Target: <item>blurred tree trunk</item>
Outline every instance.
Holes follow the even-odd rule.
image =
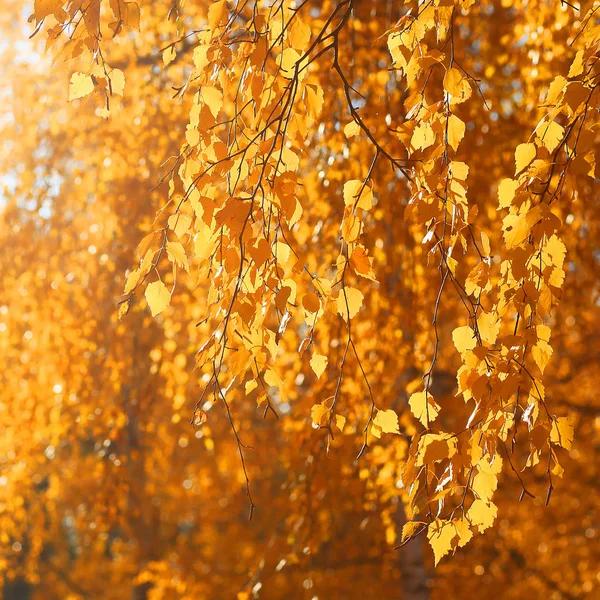
[[[2,590],[2,596],[3,600],[29,600],[32,595],[33,589],[31,585],[23,579],[20,578],[12,581],[5,581]]]
[[[402,578],[402,598],[406,600],[429,600],[430,596],[429,575],[427,567],[425,563],[424,548],[425,535],[420,535],[398,550],[398,563]],[[399,500],[396,516],[397,539],[400,541],[403,526],[407,521],[404,509],[404,505]]]
[[[131,600],[147,600],[148,596],[148,592],[151,590],[152,584],[148,582],[144,583],[145,584],[138,585],[133,588]]]

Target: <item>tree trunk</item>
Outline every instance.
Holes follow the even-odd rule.
[[[402,598],[408,600],[429,600],[431,581],[424,558],[424,535],[422,534],[417,537],[398,550],[398,555],[399,567],[402,578]],[[400,540],[403,526],[407,522],[403,504],[399,500],[396,516],[397,539]]]
[[[5,581],[3,586],[2,597],[5,600],[30,600],[33,590],[31,585],[23,579],[20,578],[12,581]]]

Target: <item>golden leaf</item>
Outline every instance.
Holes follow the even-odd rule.
[[[468,351],[476,347],[477,341],[475,335],[471,327],[467,326],[462,326],[454,329],[452,336],[455,347],[461,355]]]
[[[328,362],[328,358],[315,352],[311,358],[310,365],[313,370],[318,378],[320,378],[326,368]]]
[[[463,547],[473,538],[473,533],[470,527],[468,520],[464,516],[460,519],[452,521],[457,531],[458,535],[457,547]]]
[[[405,523],[402,529],[401,541],[404,542],[407,538],[412,536],[424,527],[425,523],[417,521],[409,521]]]
[[[129,294],[137,285],[140,280],[142,275],[142,271],[140,269],[136,269],[129,273],[126,282],[124,292],[125,294]]]
[[[354,318],[362,306],[364,297],[361,291],[355,288],[348,287],[346,286],[341,290],[337,299],[337,305],[338,313],[346,320]]]
[[[457,442],[456,438],[447,434],[437,434],[427,433],[420,438],[418,446],[418,456],[416,462],[417,466],[438,462],[450,458],[456,454],[457,450]]]
[[[537,135],[549,152],[554,152],[563,139],[565,134],[563,127],[554,121],[551,121],[541,126],[537,133]]]
[[[488,313],[483,311],[478,317],[477,321],[479,334],[480,334],[482,341],[492,345],[495,343],[500,331],[500,321],[496,313],[492,312]]]
[[[294,75],[296,71],[296,66],[301,57],[301,55],[293,48],[286,48],[280,55],[279,59],[280,71],[281,75],[287,79],[291,79]]]
[[[223,93],[218,89],[214,87],[210,86],[203,86],[200,93],[202,99],[206,105],[210,110],[212,114],[215,119],[217,118],[222,106],[223,102]]]
[[[574,428],[568,417],[560,417],[553,420],[550,435],[551,442],[564,448],[567,450],[571,449],[574,436]]]
[[[350,257],[350,263],[357,274],[367,279],[374,281],[376,281],[375,275],[372,268],[373,259],[369,257],[364,246],[357,244]]]
[[[342,235],[344,239],[347,243],[351,243],[356,241],[359,237],[361,233],[362,229],[362,223],[361,219],[357,216],[350,212],[345,214],[342,224]]]
[[[478,530],[480,533],[493,525],[497,514],[497,508],[494,503],[485,501],[477,498],[472,504],[467,513],[467,518],[471,524],[477,526]]]
[[[457,68],[450,68],[445,74],[443,82],[444,89],[450,96],[450,104],[458,104],[464,102],[469,99],[472,93],[472,90],[468,80]]]
[[[113,94],[123,96],[124,92],[125,84],[125,77],[123,72],[119,69],[112,69],[109,74],[110,84],[110,88]]]
[[[411,145],[414,150],[423,150],[434,144],[436,138],[435,133],[429,123],[422,122],[414,130],[411,140]]]
[[[36,22],[39,23],[42,19],[59,11],[64,3],[64,0],[35,0],[34,5],[34,11]]]
[[[553,265],[560,269],[562,269],[566,255],[567,250],[565,245],[556,235],[552,235],[548,240],[544,246],[544,250],[550,257]]]
[[[165,308],[169,306],[171,299],[171,295],[162,281],[156,281],[147,285],[145,292],[145,296],[153,317],[162,312]]]
[[[518,174],[526,168],[532,162],[536,155],[536,146],[532,143],[523,143],[518,145],[515,151],[515,175]]]
[[[328,424],[330,415],[330,410],[324,403],[314,404],[311,410],[311,417],[314,423],[319,426],[325,426]]]
[[[414,393],[409,397],[409,404],[411,411],[416,418],[421,422],[424,427],[428,428],[430,423],[436,419],[440,410],[440,406],[435,401],[432,395],[427,392],[423,391]]]
[[[184,248],[181,243],[177,242],[167,242],[166,247],[167,255],[170,261],[174,264],[185,269],[189,273],[189,264],[187,256]]]
[[[84,97],[92,92],[94,88],[94,84],[91,76],[83,73],[76,72],[72,74],[70,81],[69,94],[69,101]]]
[[[391,409],[387,410],[378,410],[373,422],[383,433],[392,433],[399,434],[399,420],[398,416],[394,410]]]
[[[358,135],[361,130],[360,126],[356,121],[352,121],[344,126],[344,134],[346,138],[350,138],[355,136]]]
[[[314,313],[320,310],[321,305],[320,304],[319,298],[316,293],[312,292],[307,293],[302,299],[302,304],[306,311],[311,312],[309,313]]]
[[[498,188],[498,194],[499,204],[500,208],[506,208],[510,206],[515,196],[515,192],[519,186],[519,182],[512,179],[504,179],[500,184]]]
[[[427,537],[434,554],[434,562],[436,566],[442,558],[452,550],[453,545],[453,541],[457,536],[457,532],[451,521],[437,519],[428,525]]]
[[[471,488],[478,498],[486,502],[490,501],[498,484],[498,479],[496,474],[494,473],[483,471],[478,471],[476,475],[474,476],[471,484]]]
[[[176,50],[174,45],[170,45],[167,49],[164,50],[162,54],[163,63],[164,67],[168,65],[175,60],[176,56]]]
[[[343,195],[346,206],[355,206],[367,210],[371,208],[373,203],[373,195],[370,187],[360,180],[351,180],[344,183]]]
[[[464,136],[465,132],[465,123],[459,118],[455,115],[451,114],[448,119],[448,142],[451,147],[456,151],[460,143]]]
[[[118,319],[121,320],[129,312],[130,306],[130,301],[128,300],[124,302],[123,302],[119,305],[118,314]]]

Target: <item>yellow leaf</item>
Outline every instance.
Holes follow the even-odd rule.
[[[503,220],[503,234],[507,248],[511,249],[517,246],[528,237],[530,230],[524,214],[508,214]]]
[[[210,30],[214,31],[218,27],[224,24],[227,18],[228,13],[228,9],[226,0],[218,0],[213,2],[208,10],[208,23]]]
[[[425,523],[416,521],[409,521],[405,523],[402,529],[401,541],[404,542],[407,538],[412,536],[424,527]]]
[[[398,416],[394,410],[391,409],[387,410],[381,410],[377,412],[373,422],[384,433],[392,433],[399,434],[399,420]]]
[[[499,184],[498,190],[499,208],[506,208],[510,206],[515,195],[517,189],[519,185],[518,181],[511,179],[505,179]]]
[[[163,51],[162,57],[163,61],[163,65],[166,66],[175,60],[176,56],[176,52],[175,47],[172,45]]]
[[[492,496],[498,485],[498,480],[496,474],[484,471],[479,471],[472,480],[471,489],[477,496],[480,499],[487,502],[491,500]]]
[[[490,256],[491,252],[491,246],[489,238],[487,234],[483,231],[481,233],[482,248],[484,256]]]
[[[421,437],[418,444],[418,451],[416,465],[420,466],[444,460],[450,458],[456,454],[457,450],[457,439],[447,434],[436,434],[428,433]]]
[[[554,121],[551,121],[542,125],[537,133],[538,137],[542,142],[549,152],[553,153],[564,138],[564,128]]]
[[[362,306],[364,297],[362,293],[357,288],[345,287],[340,291],[337,302],[338,313],[342,316],[344,320],[348,321],[348,318],[352,319],[359,311]]]
[[[350,138],[355,136],[359,133],[361,129],[359,124],[355,121],[351,121],[351,122],[344,126],[344,134],[346,138]]]
[[[296,17],[293,22],[289,32],[289,40],[292,47],[298,50],[305,50],[309,44],[311,36],[311,30],[309,26],[301,21],[299,17]]]
[[[156,281],[151,283],[146,287],[145,296],[153,317],[162,312],[165,308],[169,306],[171,299],[171,295],[165,285],[162,281]]]
[[[480,499],[476,499],[467,512],[467,517],[470,523],[477,526],[479,532],[481,533],[488,528],[492,526],[497,515],[497,508],[494,503],[485,501]]]
[[[549,86],[547,95],[545,100],[545,104],[554,104],[560,95],[564,90],[567,84],[567,80],[562,76],[558,75]]]
[[[532,355],[541,372],[543,373],[551,357],[553,352],[552,348],[548,342],[540,338],[534,347],[533,345],[532,351]]]
[[[69,101],[83,97],[91,93],[95,87],[91,76],[80,72],[75,72],[71,77],[69,91]]]
[[[429,524],[427,534],[429,542],[434,553],[435,565],[437,566],[440,560],[452,550],[454,537],[457,537],[457,531],[451,522],[440,519],[436,519],[435,521]]]
[[[544,250],[550,257],[553,265],[562,270],[566,254],[566,247],[564,243],[557,236],[553,234],[548,240],[545,245]]]
[[[436,137],[434,132],[430,124],[423,122],[416,127],[411,138],[411,145],[414,150],[423,150],[434,144]]]
[[[118,319],[120,320],[128,313],[130,306],[130,302],[128,299],[126,302],[122,302],[119,306],[118,315]]]
[[[35,0],[34,5],[34,12],[37,24],[38,23],[47,16],[51,15],[61,10],[64,0]]]
[[[183,268],[189,273],[189,264],[187,256],[184,248],[181,243],[177,242],[167,242],[166,247],[167,255],[170,261],[178,266]]]
[[[371,208],[373,203],[373,197],[371,188],[363,182],[359,180],[351,180],[344,183],[343,193],[344,201],[346,206],[355,206],[367,210]]]
[[[451,68],[445,74],[443,82],[443,87],[450,96],[450,104],[458,104],[467,101],[473,92],[467,78],[456,68]]]
[[[118,95],[123,96],[124,92],[125,82],[125,77],[123,72],[119,69],[112,69],[109,75],[110,81],[110,86],[112,93]]]
[[[368,256],[366,249],[362,245],[358,244],[353,251],[350,257],[350,263],[357,274],[373,281],[376,281],[375,275],[372,268],[373,259]]]
[[[290,79],[294,76],[296,69],[296,65],[302,56],[293,48],[286,48],[281,54],[279,58],[279,64],[281,68],[280,72],[283,77]]]
[[[210,110],[215,119],[216,119],[221,109],[223,102],[223,96],[222,92],[218,89],[214,87],[208,86],[203,86],[201,90],[201,96],[203,100]]]
[[[568,77],[571,78],[577,77],[579,75],[583,72],[583,54],[584,54],[583,50],[579,50],[576,54],[572,64],[571,65],[568,73]]]
[[[156,251],[150,248],[146,252],[141,262],[140,267],[141,274],[144,275],[149,272],[153,265],[154,258]]]
[[[177,213],[171,215],[168,220],[168,224],[169,228],[173,230],[178,238],[182,239],[185,234],[188,233],[192,222],[192,218],[188,215],[184,213]]]
[[[453,341],[456,348],[461,355],[475,347],[477,342],[473,330],[468,326],[463,326],[455,329],[452,335]]]
[[[529,210],[527,202],[518,213],[512,212],[504,217],[502,229],[505,242],[508,249],[512,249],[520,244],[529,237],[532,227],[539,221],[542,210],[540,204]]]
[[[335,417],[336,421],[336,425],[340,431],[343,431],[345,425],[346,419],[344,416],[340,415],[336,415]]]
[[[550,434],[550,438],[551,442],[564,448],[567,450],[571,449],[574,436],[574,428],[568,417],[560,417],[552,421],[552,426]]]
[[[202,44],[195,47],[193,54],[193,61],[195,66],[198,71],[202,71],[202,70],[211,63],[208,57],[208,52],[211,46]]]
[[[235,377],[245,372],[248,365],[252,357],[251,353],[243,346],[230,354],[228,365],[228,371]]]
[[[463,182],[467,179],[469,171],[469,167],[464,162],[458,161],[451,161],[449,169],[452,175],[452,178]]]
[[[518,145],[515,151],[515,163],[516,167],[515,171],[515,175],[518,174],[526,168],[532,162],[536,155],[536,146],[532,143],[523,143]]]
[[[480,314],[477,320],[478,326],[478,330],[482,340],[492,345],[495,344],[497,338],[500,330],[500,322],[496,314],[484,312]]]
[[[126,282],[124,292],[125,294],[129,294],[136,286],[140,280],[142,275],[142,271],[140,269],[136,269],[129,273]]]
[[[315,352],[312,357],[310,361],[310,365],[313,370],[318,378],[320,378],[326,368],[328,362],[328,358]]]
[[[265,372],[263,376],[264,381],[268,386],[280,388],[278,389],[282,390],[284,389],[283,381],[275,370],[269,367]]]
[[[453,521],[453,523],[456,528],[458,535],[458,547],[463,547],[473,538],[473,533],[470,527],[469,523],[466,518],[462,517],[463,518]]]
[[[351,212],[345,213],[342,223],[342,236],[347,243],[355,242],[360,236],[362,229],[362,221],[358,216],[353,214],[350,209],[346,209]]]
[[[208,418],[208,414],[203,410],[199,408],[196,408],[196,409],[193,416],[193,423],[197,428],[207,422]]]
[[[330,410],[324,403],[314,404],[311,410],[311,417],[314,423],[319,426],[325,426],[329,423]]]
[[[416,418],[421,422],[424,427],[428,428],[430,422],[435,420],[439,414],[440,406],[435,401],[432,395],[424,391],[418,392],[412,394],[409,400],[409,404],[411,411]]]
[[[561,478],[563,477],[564,473],[564,468],[557,462],[555,462],[555,463],[551,470],[553,474]]]
[[[305,90],[305,101],[309,115],[315,118],[320,114],[324,103],[324,93],[321,87],[314,85],[306,85]]]
[[[448,142],[451,147],[456,151],[460,143],[464,136],[465,132],[465,123],[459,118],[452,113],[448,119]]]

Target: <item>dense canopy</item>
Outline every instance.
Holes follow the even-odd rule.
[[[600,597],[597,452],[600,444],[599,298],[600,224],[597,166],[600,91],[600,3],[551,0],[167,0],[36,0],[32,3],[2,0],[0,53],[3,84],[0,114],[0,340],[0,583],[5,600],[272,598],[586,598]]]

